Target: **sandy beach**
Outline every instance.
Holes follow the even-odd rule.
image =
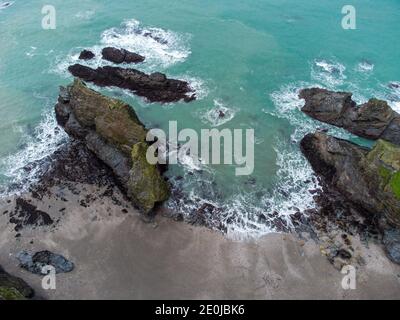
[[[99,194],[98,187],[91,185],[79,185],[81,193],[75,194],[65,189],[60,190],[56,187],[52,190],[55,194],[62,192],[62,200],[55,197],[46,197],[40,202],[31,197],[31,202],[40,210],[51,212],[53,218],[59,214],[59,221],[54,226],[46,227],[24,228],[16,238],[15,224],[9,223],[8,213],[0,216],[0,264],[10,273],[22,278],[34,288],[38,298],[53,299],[393,299],[400,298],[400,266],[393,264],[386,256],[381,246],[371,243],[367,246],[354,239],[354,245],[366,261],[363,266],[357,266],[357,290],[344,290],[341,285],[343,275],[331,265],[321,251],[320,245],[312,240],[305,241],[292,234],[270,234],[258,239],[236,240],[214,231],[180,222],[159,215],[152,221],[144,221],[136,210],[128,206],[126,202],[115,200],[123,195],[114,192],[114,201],[106,197],[93,198],[88,205],[82,206],[81,201],[85,196]],[[20,268],[15,255],[23,249],[32,251],[49,250],[63,255],[75,263],[75,270],[70,273],[57,275],[56,290],[42,290],[41,277],[30,273]],[[14,209],[15,196],[1,201],[2,212]]]

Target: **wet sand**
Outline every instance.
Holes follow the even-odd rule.
[[[36,290],[37,296],[49,299],[387,299],[400,298],[400,266],[391,263],[385,255],[381,246],[372,243],[367,247],[359,242],[355,244],[362,253],[366,263],[357,270],[357,290],[343,290],[341,284],[343,275],[331,265],[321,253],[320,245],[311,240],[303,241],[290,234],[269,234],[260,239],[235,241],[221,234],[202,227],[196,227],[160,216],[151,222],[144,221],[135,209],[128,207],[128,212],[123,212],[124,205],[115,204],[110,198],[96,198],[86,207],[79,205],[83,194],[99,194],[93,186],[81,186],[82,192],[78,195],[62,189],[64,200],[46,197],[41,201],[31,200],[39,209],[51,213],[53,218],[61,218],[55,229],[50,227],[24,228],[19,238],[15,238],[14,225],[9,223],[9,216],[4,211],[13,209],[15,198],[0,200],[0,264],[9,272],[24,279]],[[62,254],[75,263],[76,267],[72,273],[57,275],[57,289],[46,291],[41,288],[41,277],[20,269],[15,255],[22,249],[35,251],[48,250]]]

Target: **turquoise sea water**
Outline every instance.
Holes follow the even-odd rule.
[[[250,177],[235,177],[233,166],[205,166],[198,170],[185,163],[170,169],[169,176],[184,175],[182,187],[187,199],[179,203],[170,201],[167,205],[188,215],[197,207],[209,201],[224,210],[219,218],[231,234],[249,236],[270,232],[269,215],[276,211],[284,218],[298,210],[314,207],[313,199],[308,190],[318,187],[312,178],[312,172],[299,150],[298,143],[304,134],[324,125],[308,118],[298,110],[303,104],[297,97],[299,88],[317,85],[331,89],[352,91],[356,100],[360,103],[374,96],[388,100],[392,107],[400,111],[400,92],[388,87],[389,82],[400,81],[400,0],[353,0],[351,4],[357,9],[357,30],[343,30],[341,26],[341,9],[348,1],[332,0],[194,0],[80,1],[63,1],[15,0],[12,5],[0,10],[0,181],[3,187],[24,178],[35,179],[36,167],[29,174],[21,168],[51,154],[68,137],[56,128],[53,112],[59,85],[66,85],[73,79],[65,69],[77,60],[78,53],[85,47],[98,52],[106,45],[119,46],[146,56],[146,63],[134,67],[146,72],[161,71],[172,77],[188,80],[196,90],[199,100],[188,104],[180,103],[168,105],[150,104],[121,90],[103,89],[104,93],[121,98],[133,105],[143,122],[150,127],[168,128],[168,121],[177,119],[179,128],[255,128],[255,173]],[[57,9],[57,30],[43,30],[41,8],[49,3]],[[361,143],[369,143],[355,138],[338,129],[332,129],[331,133]],[[213,116],[220,108],[229,116],[223,122]],[[142,34],[149,31],[166,41],[162,44]],[[91,67],[107,64],[98,59],[87,63]]]

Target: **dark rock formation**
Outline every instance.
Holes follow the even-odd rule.
[[[53,224],[53,219],[47,213],[37,209],[36,206],[32,205],[27,201],[21,198],[17,198],[16,203],[15,212],[10,214],[10,223],[16,224],[15,230],[17,231],[21,230],[25,226],[47,226]]]
[[[92,52],[88,50],[84,50],[80,53],[79,58],[79,59],[84,60],[90,60],[94,58],[95,56],[96,55]]]
[[[145,59],[146,58],[138,54],[128,51],[124,49],[119,49],[111,47],[107,47],[102,50],[102,55],[103,59],[110,61],[117,64],[126,63],[139,63],[144,61]]]
[[[400,264],[400,230],[396,229],[391,229],[385,231],[383,242],[385,246],[386,252],[390,259],[394,262]]]
[[[13,276],[9,274],[0,266],[0,300],[22,300],[26,298],[32,298],[34,295],[34,290],[23,280],[19,278]]]
[[[74,264],[61,255],[55,254],[49,251],[43,251],[32,254],[26,251],[22,251],[16,256],[20,263],[20,267],[32,273],[40,275],[45,275],[49,272],[42,268],[46,266],[51,266],[55,268],[56,273],[66,273],[71,272],[74,268]]]
[[[392,82],[390,83],[389,83],[388,87],[392,89],[399,89],[400,87],[400,82]]]
[[[168,79],[164,74],[156,73],[149,75],[134,69],[127,69],[108,66],[95,69],[78,64],[76,64],[69,67],[70,74],[80,78],[85,81],[90,82],[102,87],[107,86],[112,86],[130,90],[136,94],[145,98],[151,102],[160,102],[165,103],[176,102],[182,100],[188,102],[195,100],[195,96],[187,82],[173,79]]]
[[[75,80],[73,84],[61,90],[59,101],[55,108],[57,120],[69,135],[81,141],[102,161],[111,169],[120,185],[127,194],[142,211],[147,213],[158,203],[166,200],[169,196],[169,187],[157,167],[148,163],[146,159],[147,145],[145,141],[147,131],[132,108],[122,101],[107,97],[87,88],[81,81]]]
[[[305,89],[300,92],[300,98],[305,99],[305,106],[301,109],[306,114],[320,121],[343,128],[354,134],[364,138],[376,140],[383,139],[396,144],[400,144],[400,115],[391,109],[389,105],[384,101],[376,99],[372,99],[363,105],[357,106],[352,99],[352,94],[345,92],[334,92],[318,88],[312,88],[310,89]]]
[[[335,188],[350,202],[368,214],[377,215],[385,219],[395,226],[400,228],[400,147],[379,139],[373,150],[370,151],[352,143],[332,137],[321,132],[306,135],[301,142],[301,148],[316,173],[323,177],[327,184]]]

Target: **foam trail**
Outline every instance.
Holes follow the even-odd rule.
[[[191,53],[188,43],[190,36],[187,34],[181,34],[172,31],[154,27],[144,27],[135,19],[123,21],[120,27],[116,27],[105,30],[101,35],[99,43],[87,48],[78,47],[73,49],[66,57],[62,56],[58,57],[55,65],[51,67],[51,72],[59,74],[65,77],[71,77],[68,71],[68,67],[73,64],[78,63],[94,68],[110,65],[114,65],[113,63],[102,59],[101,51],[105,47],[110,46],[118,48],[122,48],[140,54],[146,58],[144,62],[133,67],[140,67],[143,71],[150,72],[164,70],[178,63],[184,62]],[[90,50],[95,54],[95,58],[90,60],[79,60],[79,54],[84,49]],[[128,67],[132,64],[122,64],[122,66]]]
[[[33,136],[25,136],[21,139],[26,144],[23,149],[1,160],[1,165],[4,169],[4,174],[13,184],[20,185],[22,189],[17,190],[20,192],[25,191],[29,186],[37,180],[43,167],[43,160],[52,155],[67,139],[67,134],[59,127],[53,114],[54,113],[45,113],[41,122],[35,129]]]
[[[215,99],[214,102],[214,108],[210,109],[204,113],[200,115],[201,120],[206,124],[210,124],[215,127],[221,126],[222,125],[232,120],[235,116],[236,112],[237,112],[235,108],[231,108],[226,105],[223,101],[219,99]]]
[[[8,1],[10,2],[4,2],[0,3],[0,11],[5,9],[13,5],[15,3],[12,1]]]
[[[347,77],[344,73],[346,69],[344,65],[334,60],[317,59],[312,63],[311,72],[311,78],[315,81],[321,82],[325,86],[331,89],[335,88],[335,87],[343,84]]]

